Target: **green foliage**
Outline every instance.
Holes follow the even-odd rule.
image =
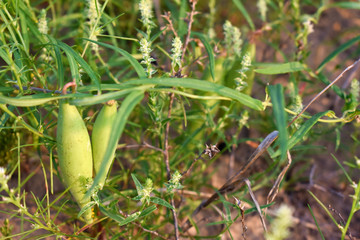
[[[183,228],[180,223],[187,219],[199,230],[194,238],[205,237],[199,229],[205,226],[223,226],[218,233],[206,237],[215,239],[225,235],[237,240],[232,228],[239,220],[246,230],[246,215],[257,210],[248,195],[250,191],[241,187],[246,179],[238,172],[239,183],[225,193],[237,196],[235,205],[218,191],[218,202],[224,206],[223,211],[214,206],[220,213],[221,219],[212,220],[208,225],[196,221],[193,211],[202,200],[206,200],[203,192],[215,189],[212,181],[220,176],[222,183],[232,177],[246,156],[237,154],[240,143],[250,155],[263,138],[275,130],[279,131],[278,140],[268,148],[269,155],[261,162],[252,163],[257,171],[247,175],[254,191],[262,188],[263,192],[274,186],[282,189],[271,189],[284,195],[294,189],[293,183],[303,184],[317,154],[327,154],[335,159],[336,171],[341,168],[346,186],[355,192],[347,200],[352,203],[346,210],[346,220],[339,223],[315,192],[310,194],[325,210],[344,238],[350,231],[350,226],[359,207],[360,187],[356,175],[360,165],[355,151],[360,144],[358,128],[359,111],[359,81],[351,76],[342,87],[330,84],[342,70],[350,71],[349,62],[359,55],[358,40],[351,29],[334,36],[327,35],[324,27],[314,28],[317,24],[322,24],[323,12],[340,9],[359,9],[359,4],[354,2],[304,1],[290,1],[258,0],[256,4],[241,0],[225,1],[150,1],[79,0],[67,1],[26,1],[9,0],[0,2],[0,56],[1,60],[0,81],[0,201],[4,221],[0,227],[1,238],[108,238],[161,239],[178,238]],[[62,187],[55,179],[66,183],[59,168],[59,143],[56,136],[60,101],[65,101],[79,110],[79,120],[89,134],[96,128],[94,116],[102,103],[115,100],[118,105],[107,144],[102,144],[102,157],[95,170],[88,170],[90,181],[82,184],[87,202],[79,208],[76,203],[82,201],[79,196],[74,201],[70,194],[71,186]],[[306,108],[307,101],[323,90],[327,90],[336,109],[329,105]],[[325,239],[327,232],[321,229],[322,225],[310,208],[321,237]],[[93,222],[82,223],[82,215],[91,211]],[[278,235],[273,227],[268,239],[283,239],[286,235]],[[29,185],[44,186],[42,194],[23,186]],[[293,159],[288,159],[290,171],[283,171],[288,149]],[[256,204],[262,209],[272,209],[274,202]],[[72,91],[61,91],[71,81],[77,85]],[[229,165],[224,164],[223,155],[231,154]],[[320,43],[310,41],[313,36],[319,38],[328,40]],[[326,146],[335,145],[335,150],[323,151],[321,146]],[[345,125],[356,130],[342,135]],[[237,199],[252,205],[245,210]],[[324,47],[322,55],[317,56],[316,47]],[[270,218],[271,226],[276,225],[279,217]],[[340,159],[331,154],[336,151],[345,155]],[[32,176],[41,174],[43,178],[40,184],[37,179]],[[38,167],[36,172],[29,170],[32,163]],[[72,166],[73,173],[80,172],[79,166]],[[284,234],[290,226],[283,224]],[[321,101],[314,97],[310,104]],[[101,132],[93,135],[101,139]],[[296,215],[296,210],[285,215]],[[12,227],[20,224],[20,229]]]

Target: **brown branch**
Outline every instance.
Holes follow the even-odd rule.
[[[168,25],[170,29],[173,33],[176,36],[174,37],[178,37],[178,35],[175,29],[174,28],[171,18],[171,12],[165,12],[164,15],[161,15],[166,21],[167,19]]]
[[[265,221],[262,214],[260,206],[251,188],[251,184],[248,178],[244,179],[244,181],[246,184],[248,188],[248,190],[252,199],[253,199],[253,201],[259,214],[259,216],[261,220],[261,222],[265,232],[267,232],[267,229]]]
[[[71,87],[72,88],[72,92],[75,93],[76,89],[76,85],[77,86],[75,81],[71,82],[67,82],[69,83],[65,84],[62,90],[62,94],[65,95],[67,94],[67,88]]]
[[[315,101],[325,92],[341,78],[346,72],[355,67],[360,60],[360,57],[359,59],[355,61],[352,65],[349,66],[338,75],[334,80],[319,93],[306,105],[298,115],[294,118],[293,119],[288,125],[289,126],[297,120],[306,110],[311,104]]]
[[[193,18],[195,14],[197,14],[196,10],[195,12],[195,7],[197,3],[197,0],[188,0],[192,3],[191,6],[191,11],[189,15],[187,34],[185,42],[183,47],[183,51],[181,59],[181,62],[185,61],[184,60],[185,53],[188,45],[190,41],[191,30],[192,28]]]
[[[267,199],[267,205],[273,202],[278,193],[279,187],[282,180],[287,171],[290,166],[292,162],[292,159],[289,150],[287,151],[288,161],[288,162],[284,169],[281,172],[277,178],[273,186],[268,194]]]
[[[164,155],[166,167],[167,175],[167,179],[170,180],[171,178],[171,173],[169,159],[169,145],[168,141],[169,135],[170,125],[170,121],[168,121],[166,125],[165,131],[164,144]],[[168,112],[167,117],[169,120],[171,117],[171,112],[174,99],[175,96],[174,93],[170,93],[170,99]]]
[[[171,173],[169,159],[169,142],[168,144],[169,136],[170,124],[170,120],[169,120],[166,125],[164,141],[165,141],[164,146],[164,158],[166,167],[167,175],[167,179],[170,180],[171,178]],[[172,196],[171,199],[171,204],[173,208],[171,209],[173,217],[174,222],[175,234],[175,239],[178,240],[179,238],[179,232],[177,215],[176,213],[174,200]],[[170,99],[168,113],[167,118],[170,119],[171,117],[171,112],[174,99],[175,95],[174,93],[170,93]]]
[[[181,174],[183,177],[190,172],[190,171],[196,162],[201,159],[204,160],[202,157],[203,154],[208,155],[211,160],[220,150],[219,150],[216,145],[209,145],[211,146],[206,145],[206,147],[204,151],[195,159],[193,161],[189,168],[181,173]]]
[[[120,146],[116,149],[127,148],[148,148],[153,150],[158,151],[164,154],[164,150],[156,147],[152,145],[151,145],[144,141],[143,144],[136,144],[121,146]]]
[[[135,225],[140,228],[144,231],[152,234],[158,237],[164,239],[168,239],[166,238],[160,234],[155,231],[144,228],[141,224],[134,222],[130,222],[134,225]],[[129,215],[120,210],[119,212],[123,217],[127,218]]]
[[[275,140],[278,136],[278,131],[274,131],[268,135],[261,143],[249,158],[240,170],[229,179],[226,182],[220,189],[209,198],[202,202],[193,212],[192,216],[194,216],[204,208],[206,207],[218,198],[220,193],[222,195],[240,188],[244,185],[244,181],[247,177],[247,169],[260,157]],[[192,225],[188,219],[182,226],[183,232],[186,232]]]
[[[45,93],[52,93],[61,94],[62,92],[58,90],[54,90],[46,89],[35,87],[29,87],[23,86],[22,89],[25,90],[29,90],[27,89],[31,90]],[[20,87],[19,86],[15,84],[16,85],[12,85],[12,87],[18,90],[20,90]]]

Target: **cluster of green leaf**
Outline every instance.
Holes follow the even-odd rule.
[[[194,193],[202,191],[204,186],[211,188],[208,166],[217,161],[212,152],[205,152],[206,144],[224,143],[223,152],[249,139],[239,139],[241,131],[248,128],[264,137],[275,129],[279,131],[278,141],[268,149],[270,156],[267,169],[250,177],[254,189],[270,187],[282,170],[289,150],[298,154],[293,160],[293,164],[308,163],[301,158],[316,140],[324,136],[325,129],[339,133],[344,125],[359,117],[359,84],[356,79],[352,81],[350,92],[333,84],[330,89],[345,102],[340,118],[330,110],[314,114],[302,113],[300,118],[294,119],[304,107],[302,99],[321,90],[330,83],[327,65],[343,52],[359,42],[360,37],[354,37],[337,47],[317,66],[307,65],[311,51],[308,38],[324,12],[331,8],[360,8],[359,3],[352,2],[304,1],[294,0],[286,2],[257,0],[256,11],[251,12],[252,4],[237,0],[221,2],[216,0],[204,1],[148,1],[81,0],[65,1],[23,1],[9,0],[0,2],[0,55],[2,66],[0,73],[0,134],[11,128],[17,135],[17,146],[11,145],[2,151],[17,151],[17,157],[0,168],[0,189],[4,191],[1,203],[15,205],[17,212],[0,211],[9,219],[1,229],[2,235],[10,237],[36,235],[38,230],[48,231],[40,237],[50,236],[89,237],[110,236],[116,238],[132,236],[136,238],[178,238],[181,227],[178,222],[188,217],[200,202],[182,195],[181,188]],[[102,103],[112,100],[118,101],[120,105],[103,162],[104,167],[112,160],[112,151],[117,149],[112,171],[103,189],[99,189],[98,183],[105,170],[98,173],[87,193],[94,200],[86,207],[79,211],[67,191],[56,194],[56,199],[51,201],[54,174],[61,179],[58,169],[56,151],[56,128],[58,100],[66,98],[80,109],[90,131],[96,113]],[[50,162],[39,159],[45,177],[46,193],[44,197],[27,194],[21,188],[34,174],[21,181],[22,150],[30,144],[42,156],[41,146],[45,146]],[[224,220],[212,225],[224,224],[226,228],[214,238],[226,233],[232,237],[230,226],[243,215],[255,211],[255,207],[243,211],[220,196],[220,200],[225,206]],[[339,227],[344,238],[354,213],[359,210],[359,185],[342,168],[355,190],[351,212],[346,225]],[[79,222],[65,232],[61,230],[64,225],[69,226],[90,207],[94,207],[95,223],[84,227]],[[11,223],[16,218],[31,225],[31,229],[22,228],[20,232],[11,233]],[[266,46],[275,54],[266,61],[259,61],[259,46]],[[62,95],[60,90],[71,80],[77,83],[76,92]],[[8,182],[17,170],[18,186],[12,189],[8,187]],[[283,86],[272,84],[281,74],[286,74],[287,82]],[[248,203],[246,190],[232,193]],[[57,218],[63,214],[68,217],[66,223],[59,223]],[[359,162],[347,162],[350,168],[359,169]],[[354,146],[359,146],[358,133],[353,133]],[[230,206],[237,209],[237,216],[231,219]],[[27,202],[35,203],[35,212],[26,207]],[[222,10],[235,19],[222,19]],[[290,47],[290,51],[282,46],[283,38]],[[304,11],[305,6],[315,10],[310,14]],[[335,141],[338,149],[340,143],[340,133]],[[314,127],[318,121],[325,124]],[[51,180],[48,187],[47,174]],[[301,89],[307,83],[306,91]],[[267,204],[260,208],[272,206]]]

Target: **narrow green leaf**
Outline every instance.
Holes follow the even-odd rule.
[[[277,74],[281,74],[295,72],[300,71],[305,69],[304,65],[299,62],[288,62],[290,63],[272,64],[268,64],[268,67],[255,69],[254,70],[256,73],[272,75]]]
[[[312,216],[317,227],[319,234],[320,232],[321,238],[322,240],[326,240],[325,239],[318,223],[311,208],[309,204],[308,203],[308,207]]]
[[[5,126],[6,123],[10,117],[10,115],[8,113],[4,112],[0,117],[0,134],[1,132]],[[13,112],[15,107],[13,106],[9,106],[8,109]]]
[[[92,202],[87,203],[80,211],[78,214],[77,218],[78,216],[78,218],[82,215],[88,210],[92,208],[96,203],[95,201],[90,201]]]
[[[337,95],[343,99],[347,98],[345,93],[340,87],[336,85],[332,85],[331,88]],[[317,75],[317,76],[319,80],[325,84],[325,85],[329,85],[331,83],[327,77],[321,72]]]
[[[5,93],[10,93],[14,91],[14,88],[12,87],[0,87],[0,92]],[[0,95],[1,97],[1,93]]]
[[[20,22],[21,28],[21,33],[24,45],[24,49],[29,55],[29,43],[30,45],[29,37],[29,33],[27,27],[27,21],[28,23],[29,19],[27,19],[23,11],[19,11]]]
[[[132,200],[139,201],[143,198],[141,197],[143,196],[139,195],[133,198],[132,199]]]
[[[31,15],[28,6],[25,2],[26,1],[18,1],[19,6],[21,10],[21,11],[26,18],[26,23],[27,27],[24,30],[33,34],[28,35],[37,39],[31,39],[32,42],[43,43],[44,38],[43,38],[41,33],[39,31],[37,24],[34,20],[34,15]]]
[[[252,30],[254,31],[255,30],[255,26],[250,16],[240,0],[233,0],[233,2],[237,7],[243,15],[246,20],[248,23],[251,29]]]
[[[78,99],[73,99],[68,102],[73,105],[80,106],[84,106],[97,104],[106,102],[110,100],[114,100],[124,96],[134,91],[139,90],[145,90],[153,86],[149,85],[145,85],[143,86],[135,87],[122,90],[114,92],[111,92],[104,94],[94,96],[92,95]]]
[[[281,161],[285,158],[288,145],[287,119],[287,115],[285,111],[285,104],[283,90],[282,86],[279,84],[275,85],[273,85],[269,86],[269,92],[271,99],[271,100],[273,107],[273,116],[275,120],[275,124],[279,132],[278,140],[280,145]]]
[[[289,144],[288,149],[290,149],[298,143],[313,126],[317,123],[320,118],[324,116],[331,111],[324,111],[326,112],[321,112],[316,114],[304,123],[293,135],[289,140]]]
[[[196,32],[194,32],[190,33],[194,36],[198,37],[204,45],[205,49],[207,52],[209,58],[209,62],[210,72],[213,80],[215,81],[215,60],[213,50],[211,46],[207,40],[206,36],[204,34]]]
[[[344,43],[337,48],[326,57],[320,64],[316,70],[316,72],[321,72],[325,65],[333,59],[342,52],[346,50],[352,46],[356,43],[360,41],[360,36],[357,36]],[[359,5],[360,5],[360,3],[356,3]]]
[[[318,203],[325,211],[336,226],[339,228],[340,226],[337,222],[335,218],[332,215],[328,209],[314,194],[310,191],[307,192],[318,202]]]
[[[97,44],[99,44],[98,45],[112,49],[117,52],[119,53],[127,59],[134,68],[137,73],[139,78],[145,78],[146,76],[145,70],[144,69],[138,61],[130,54],[126,51],[120,48],[104,43],[87,39],[83,39]]]
[[[103,207],[100,204],[99,208],[102,213],[106,216],[118,222],[120,222],[124,220],[124,218],[120,215],[117,213],[113,213],[107,210]]]
[[[338,2],[336,3],[330,4],[329,7],[341,8],[345,8],[352,9],[360,10],[360,3],[358,2]]]
[[[334,156],[331,152],[331,155],[338,165],[342,170],[344,173],[344,174],[351,185],[352,183],[353,185],[353,181],[347,172],[339,161],[336,157],[337,156]]]
[[[221,221],[211,222],[206,224],[206,226],[212,226],[216,225],[231,224],[232,222],[233,221],[225,220],[219,220]]]
[[[119,222],[119,226],[122,226],[132,222],[138,219],[139,218],[144,217],[148,215],[157,209],[156,206],[153,206],[149,207],[140,212],[137,212],[132,214],[125,219]]]
[[[71,58],[75,59],[85,71],[96,85],[98,87],[98,91],[100,91],[100,80],[97,74],[88,64],[80,55],[69,46],[63,42],[57,41],[57,46],[58,46],[65,52],[68,57],[71,56]]]
[[[100,170],[96,176],[92,185],[86,194],[84,198],[89,197],[94,190],[99,184],[103,180],[101,179],[106,179],[109,169],[107,166],[111,167],[110,161],[114,160],[112,156],[116,149],[119,140],[121,136],[129,116],[132,112],[135,106],[143,99],[144,95],[143,91],[134,91],[126,97],[122,103],[120,108],[117,113],[116,118],[113,125],[113,130],[110,136],[108,146],[101,164]]]
[[[188,1],[186,0],[181,0],[181,3],[179,11],[178,20],[177,18],[179,26],[178,27],[178,33],[180,37],[181,37],[187,33],[187,25],[185,21],[184,20],[188,11],[187,4],[188,6]]]
[[[157,38],[161,36],[162,33],[166,30],[167,30],[167,27],[163,27],[165,28],[163,29],[160,31],[159,31],[151,37],[150,42],[153,43]]]
[[[150,202],[164,206],[171,209],[174,209],[173,206],[172,206],[166,201],[160,198],[156,197],[150,197]]]
[[[138,219],[140,214],[140,212],[136,212],[132,214],[128,216],[128,217],[123,220],[119,222],[119,226],[122,226],[132,222]]]
[[[139,218],[142,217],[144,217],[148,215],[157,209],[158,208],[154,205],[152,206],[151,206],[143,210],[139,216]]]
[[[64,81],[64,71],[65,73],[64,66],[62,61],[61,54],[59,48],[56,44],[56,42],[53,38],[49,38],[49,40],[53,45],[55,56],[57,67],[58,84],[61,90],[65,84]]]
[[[289,150],[293,148],[297,143],[303,139],[303,138],[313,126],[317,123],[320,118],[324,116],[331,111],[330,110],[328,111],[318,113],[313,116],[302,125],[293,135],[288,141],[288,148]],[[271,156],[272,158],[276,157],[280,155],[280,151],[278,150],[273,154]]]
[[[79,86],[81,81],[79,69],[78,64],[75,59],[73,55],[69,49],[71,49],[70,46],[68,50],[67,46],[68,47],[67,45],[65,52],[66,56],[68,60],[69,65],[71,73],[72,79],[67,81],[68,82],[74,81],[75,80],[77,86]],[[63,46],[63,50],[64,48],[66,46]],[[65,81],[64,82],[65,84]]]
[[[144,189],[144,188],[140,182],[136,177],[136,175],[132,173],[131,176],[132,177],[136,187],[137,191],[138,195],[140,191]]]
[[[3,96],[0,93],[0,104],[7,104],[15,106],[24,107],[36,106],[44,104],[50,101],[52,101],[60,99],[71,98],[71,97],[88,96],[87,94],[70,94],[58,96],[54,96],[50,93],[45,93],[47,94],[37,94],[14,98]]]
[[[12,65],[12,61],[7,53],[8,50],[9,52],[10,50],[7,45],[4,45],[0,47],[0,57],[5,61],[8,66],[11,66]],[[19,71],[18,67],[15,64],[16,71]],[[7,50],[6,52],[5,47]]]
[[[249,209],[246,209],[244,213],[246,214],[244,215],[250,214],[248,213],[256,212],[257,210],[257,208],[255,207],[253,207]],[[275,202],[272,202],[272,203],[264,205],[262,205],[261,204],[260,209],[266,209],[275,204]]]
[[[188,78],[152,78],[150,79],[141,79],[133,80],[123,83],[123,85],[134,84],[138,85],[151,84],[162,86],[177,87],[190,88],[202,91],[213,92],[225,97],[236,100],[245,105],[253,109],[258,110],[263,110],[262,102],[247,95],[233,89],[217,84],[208,81]]]

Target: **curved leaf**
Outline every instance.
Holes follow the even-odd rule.
[[[328,110],[330,111],[321,112],[316,114],[304,123],[293,135],[289,140],[288,145],[288,149],[290,149],[298,143],[313,126],[317,123],[319,119],[327,114],[332,111]]]
[[[101,90],[100,87],[100,80],[98,76],[95,72],[81,56],[69,46],[63,42],[57,41],[57,44],[54,44],[59,47],[65,52],[68,57],[69,60],[74,59],[78,62],[85,71],[96,85],[97,86],[99,91]],[[77,74],[74,76],[78,76]]]
[[[282,85],[279,84],[275,85],[269,86],[269,92],[273,106],[273,114],[275,121],[275,125],[276,125],[279,132],[279,140],[281,156],[281,161],[285,158],[288,145],[287,119],[287,115],[285,111],[285,106],[283,90]]]
[[[277,74],[282,74],[287,73],[300,71],[305,69],[305,66],[299,62],[288,62],[290,63],[272,64],[268,64],[268,67],[264,68],[259,68],[254,70],[256,73],[272,75]]]
[[[245,8],[240,0],[233,0],[233,2],[237,7],[243,15],[246,20],[248,23],[251,29],[252,30],[254,31],[255,30],[255,26],[251,18]]]
[[[86,198],[90,196],[94,190],[99,184],[102,179],[106,178],[109,170],[107,167],[112,165],[108,163],[113,160],[113,152],[115,152],[118,142],[121,136],[125,126],[128,118],[131,113],[136,105],[143,99],[144,95],[143,91],[138,90],[134,91],[126,97],[122,103],[120,108],[117,113],[116,118],[113,124],[113,130],[110,136],[108,146],[101,164],[100,170],[96,176],[92,185],[83,198]]]
[[[293,135],[289,140],[288,143],[288,148],[289,150],[293,148],[299,141],[303,139],[303,138],[309,131],[318,121],[319,119],[327,114],[332,111],[327,111],[318,113],[313,116],[302,125]],[[280,155],[280,151],[279,150],[270,156],[273,158],[276,157]]]
[[[139,78],[146,78],[146,74],[144,69],[138,61],[130,54],[126,51],[122,49],[112,45],[88,39],[83,39],[97,44],[99,44],[98,45],[112,49],[117,52],[119,53],[127,59],[134,68],[137,73]]]
[[[213,50],[211,46],[207,40],[205,35],[201,33],[196,32],[192,32],[191,34],[199,38],[204,45],[205,49],[207,52],[209,58],[209,62],[210,72],[213,80],[215,81],[215,60]]]
[[[139,90],[145,90],[153,86],[151,85],[146,85],[144,86],[134,87],[114,92],[111,92],[99,95],[94,96],[92,95],[78,99],[73,99],[68,102],[73,105],[80,106],[84,106],[97,104],[106,102],[110,100],[114,100],[126,95],[132,92]]]
[[[69,94],[58,96],[54,96],[50,93],[45,93],[47,94],[37,94],[28,96],[16,97],[17,98],[2,96],[0,93],[0,104],[7,104],[20,107],[25,107],[36,106],[44,104],[50,101],[61,99],[76,97],[80,97],[89,96],[89,94],[78,94],[80,93],[74,94]],[[90,96],[92,96],[91,93]]]
[[[152,78],[150,79],[141,79],[133,80],[123,83],[123,85],[127,85],[131,84],[135,85],[142,84],[140,85],[151,84],[163,86],[176,87],[190,88],[202,91],[213,92],[225,97],[233,99],[238,101],[246,106],[256,110],[263,110],[262,102],[247,95],[233,89],[217,84],[207,81],[195,79],[187,78]]]
[[[359,10],[360,8],[360,3],[358,2],[339,2],[331,4],[330,3],[329,7],[346,8],[351,9],[355,9]]]
[[[160,198],[156,197],[150,197],[150,202],[164,206],[171,209],[174,209],[173,206],[172,206],[166,201]]]
[[[342,52],[349,48],[353,45],[359,41],[360,41],[360,36],[356,36],[358,37],[355,37],[341,45],[328,55],[320,64],[316,70],[317,74],[320,70],[321,72],[325,65]]]

